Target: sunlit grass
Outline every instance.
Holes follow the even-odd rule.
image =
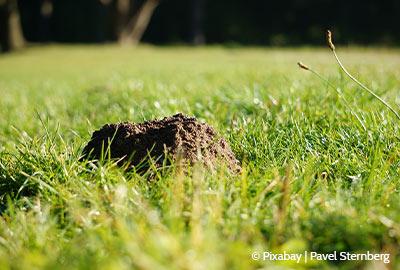
[[[200,48],[175,47],[169,48],[142,47],[135,49],[112,46],[87,46],[69,47],[51,46],[34,48],[0,57],[0,231],[0,268],[25,269],[33,268],[62,269],[248,269],[277,266],[297,268],[364,268],[372,265],[364,262],[340,263],[312,262],[297,264],[293,262],[279,263],[251,260],[253,251],[295,252],[312,251],[390,252],[393,270],[399,267],[400,233],[399,121],[381,104],[359,89],[339,71],[327,50],[311,48],[291,49],[227,49],[222,47]],[[193,115],[211,124],[226,137],[243,166],[242,175],[231,175],[222,168],[214,174],[196,166],[186,176],[177,167],[158,174],[155,181],[120,169],[111,162],[94,165],[78,162],[79,156],[92,131],[109,122],[126,121],[141,121],[171,115],[177,112]],[[400,55],[398,50],[351,48],[340,52],[348,68],[399,110]],[[300,60],[316,68],[338,87],[351,106],[351,112],[332,89],[311,75],[300,71],[295,64]]]

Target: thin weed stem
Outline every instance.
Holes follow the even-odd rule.
[[[301,62],[298,62],[298,65],[300,68],[310,72],[316,76],[330,87],[335,90],[338,96],[338,97],[342,99],[346,107],[357,119],[360,123],[364,130],[366,130],[366,128],[362,121],[356,112],[355,113],[347,100],[342,94],[331,82],[316,71],[311,68],[310,67],[305,65]]]
[[[388,109],[394,113],[396,117],[400,120],[400,116],[397,112],[397,111],[392,108],[388,103],[376,94],[370,89],[354,77],[345,67],[342,63],[338,56],[336,52],[336,49],[333,43],[332,39],[332,35],[331,31],[327,30],[327,32],[326,36],[328,45],[333,53],[334,56],[339,66],[347,76],[362,88],[372,95],[388,108]]]

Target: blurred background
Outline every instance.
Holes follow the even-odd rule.
[[[334,29],[336,42],[348,44],[396,46],[400,44],[400,33],[398,26],[400,11],[400,0],[285,0],[277,1],[255,0],[250,1],[236,0],[32,0],[0,0],[0,27],[1,51],[5,52],[23,46],[27,43],[96,43],[115,42],[136,44],[140,41],[157,45],[170,44],[224,44],[233,46],[242,45],[296,46],[301,45],[321,45],[324,41],[320,34],[327,28]]]

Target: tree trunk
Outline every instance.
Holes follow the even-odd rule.
[[[192,0],[192,43],[195,45],[201,45],[205,43],[205,38],[203,30],[204,9],[205,1],[206,0]]]
[[[139,43],[144,33],[147,28],[154,11],[159,4],[159,0],[147,0],[141,7],[135,16],[130,20],[125,28],[122,32],[119,39],[120,43],[125,44],[130,44],[135,45]]]
[[[131,7],[131,3],[133,3],[133,0],[113,0],[111,4],[112,13],[111,14],[111,23],[112,39],[119,40],[120,37],[125,25],[126,25],[129,20],[129,14]]]
[[[4,0],[0,2],[0,41],[1,51],[6,52],[14,49],[18,49],[24,46],[24,40],[22,32],[17,4],[16,0]]]
[[[16,0],[13,1],[11,0],[11,7],[12,5],[9,21],[9,35],[11,47],[11,49],[18,49],[22,48],[25,44],[25,40],[23,36],[21,24],[20,17]]]

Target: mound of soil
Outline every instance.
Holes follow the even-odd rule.
[[[161,167],[165,161],[168,164],[178,159],[187,164],[193,164],[197,162],[201,162],[210,168],[215,168],[220,161],[225,162],[226,166],[234,172],[239,172],[241,168],[238,161],[235,157],[228,144],[223,138],[219,137],[212,127],[204,123],[199,122],[193,117],[188,117],[182,114],[177,114],[160,120],[148,121],[143,123],[135,124],[127,122],[115,124],[106,124],[101,129],[94,132],[90,141],[85,147],[83,151],[83,159],[100,159],[102,154],[108,149],[111,151],[106,155],[114,159],[118,159],[120,164],[124,164],[127,162],[132,166],[136,166],[142,170],[148,169],[148,160],[150,156],[156,166]]]

